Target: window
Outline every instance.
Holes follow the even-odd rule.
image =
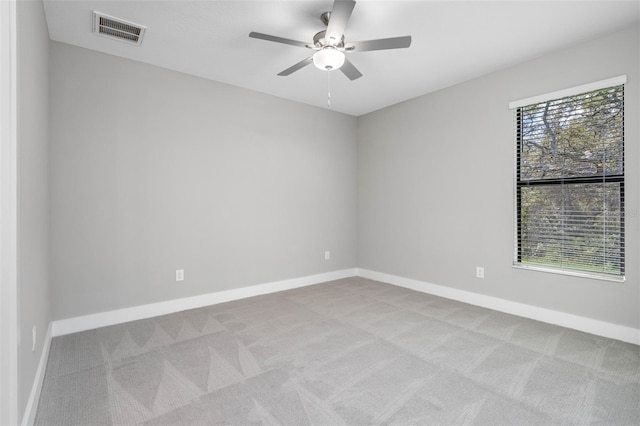
[[[623,280],[625,271],[624,224],[624,83],[580,92],[585,86],[568,91],[519,101],[515,107],[516,144],[515,167],[515,265],[539,269],[619,280]]]

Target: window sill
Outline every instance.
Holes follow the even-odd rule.
[[[616,276],[594,273],[564,270],[546,266],[517,263],[514,262],[512,266],[516,269],[530,270],[561,275],[565,275],[583,278],[614,282],[625,282],[625,276]]]

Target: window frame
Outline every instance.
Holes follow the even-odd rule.
[[[622,142],[622,172],[614,175],[607,175],[568,177],[521,180],[521,156],[523,140],[522,133],[522,109],[528,106],[557,99],[565,98],[593,91],[610,88],[626,84],[626,75],[625,75],[554,92],[518,100],[509,103],[509,108],[515,110],[514,119],[515,123],[514,190],[514,251],[513,268],[524,269],[617,282],[625,282],[626,251],[624,242],[625,232],[625,214],[624,203],[625,197],[624,140],[624,119],[623,117]],[[576,269],[557,267],[548,265],[522,262],[522,221],[521,208],[522,188],[540,186],[553,186],[560,187],[573,184],[603,184],[606,183],[618,183],[620,191],[620,232],[621,244],[619,257],[620,261],[620,275],[609,274]]]

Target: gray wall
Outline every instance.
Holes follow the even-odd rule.
[[[639,230],[638,223],[640,151],[638,142],[639,90],[639,31],[634,27],[557,53],[399,104],[359,118],[358,167],[358,261],[359,267],[633,327],[640,328],[639,251]],[[513,112],[508,109],[508,102],[622,74],[628,75],[625,103],[626,128],[625,133],[627,225],[626,229],[627,282],[618,283],[550,274],[512,268],[513,248],[513,173],[514,137]],[[475,266],[485,266],[485,280],[475,278]]]
[[[357,121],[354,117],[310,107],[258,93],[63,44],[52,42],[51,81],[52,113],[51,139],[52,301],[53,317],[58,319],[332,271],[356,266],[356,155]],[[186,279],[181,283],[175,282],[175,269],[184,268]],[[324,261],[324,250],[331,250],[331,261]]]
[[[18,35],[18,184],[18,296],[19,330],[21,343],[19,347],[19,415],[23,414],[41,355],[45,333],[51,319],[49,297],[49,206],[48,173],[49,105],[49,40],[42,2],[21,1],[17,3]],[[32,351],[32,328],[35,324],[37,331],[36,351]]]
[[[346,268],[355,266],[639,328],[640,322],[638,214],[640,154],[638,148],[638,27],[634,27],[536,60],[372,113],[359,119],[67,45],[52,42],[51,81],[52,300],[53,318],[59,319]],[[622,284],[513,269],[513,117],[507,102],[622,74],[628,74],[626,106],[627,204],[627,282]],[[186,269],[186,282],[175,283],[174,270]],[[486,267],[486,279],[478,280],[474,275],[477,264]],[[332,250],[332,260],[324,261],[323,250]]]

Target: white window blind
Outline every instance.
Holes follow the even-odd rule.
[[[515,158],[515,264],[519,266],[538,267],[547,270],[608,278],[623,279],[625,270],[624,227],[624,84],[613,86],[557,98],[543,99],[539,97],[533,98],[535,103],[518,106],[515,112],[516,153]]]

